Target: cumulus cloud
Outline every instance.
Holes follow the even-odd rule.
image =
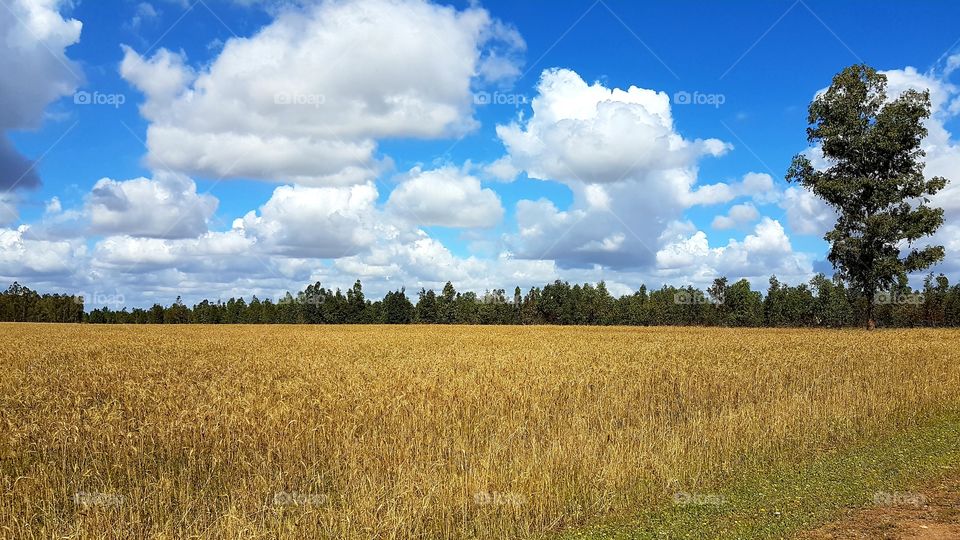
[[[345,187],[327,187],[281,186],[275,189],[271,198],[259,209],[259,213],[251,211],[237,223],[248,236],[256,239],[261,248],[268,253],[297,257],[336,258],[355,254],[374,243],[378,237],[396,235],[393,227],[378,217],[375,206],[378,195],[377,188],[371,183]]]
[[[791,186],[784,191],[780,203],[781,207],[785,210],[789,227],[795,234],[812,235],[822,238],[834,225],[837,219],[837,213],[821,199],[805,188],[795,186]]]
[[[74,271],[78,259],[85,254],[84,246],[76,246],[68,241],[31,240],[27,234],[29,226],[22,226],[17,229],[0,228],[0,276],[6,281],[22,280],[26,277],[57,275],[67,275]]]
[[[374,180],[390,165],[377,152],[381,139],[461,136],[474,128],[472,92],[517,77],[523,39],[477,6],[459,10],[418,0],[329,0],[270,8],[276,19],[253,36],[229,40],[208,65],[193,64],[184,53],[162,49],[146,57],[124,46],[121,75],[145,94],[140,113],[148,120],[148,165],[178,170],[130,180],[99,180],[78,210],[51,199],[39,225],[0,229],[0,277],[92,290],[124,288],[131,303],[236,294],[276,296],[314,281],[346,287],[359,277],[372,297],[391,289],[439,288],[450,279],[462,290],[539,285],[559,278],[574,281],[606,280],[611,291],[626,294],[643,283],[707,284],[719,274],[762,282],[772,273],[791,281],[807,280],[813,269],[808,255],[796,252],[780,221],[764,216],[766,205],[779,203],[791,234],[822,235],[836,219],[831,210],[799,186],[779,191],[770,175],[752,172],[726,182],[703,184],[698,171],[700,160],[723,155],[733,146],[717,139],[685,137],[673,118],[666,93],[634,87],[622,89],[587,82],[572,70],[545,70],[529,110],[496,130],[506,154],[484,166],[410,171],[382,202]],[[958,177],[960,150],[944,125],[960,111],[957,89],[946,80],[947,73],[922,73],[909,69],[889,71],[891,93],[910,87],[931,87],[935,110],[926,141],[928,173]],[[38,121],[46,104],[73,91],[69,61],[43,50],[44,60],[20,70],[20,57],[0,58],[3,73],[27,73],[45,95],[33,95],[6,79],[2,91],[23,103],[0,105],[0,130],[18,129]],[[516,204],[516,229],[507,233],[473,230],[460,233],[484,245],[484,256],[463,256],[419,227],[425,225],[478,229],[501,224],[505,210],[491,180],[511,181],[520,176],[561,183],[572,193],[569,207],[535,195]],[[262,179],[281,182],[267,201],[235,220],[228,231],[207,230],[218,200],[199,193],[187,174]],[[64,20],[53,1],[15,1],[41,14],[25,27],[50,31],[12,36],[18,26],[0,20],[3,43],[46,43],[59,52],[79,37],[79,23]],[[957,250],[960,177],[936,201],[948,209],[948,222],[940,236],[951,254]],[[709,236],[686,219],[689,208],[722,204]],[[31,163],[0,137],[0,171],[29,171]],[[0,228],[16,222],[16,198],[0,191]],[[717,230],[745,229],[737,238],[716,238]],[[105,236],[94,243],[81,236],[89,232]],[[37,184],[35,175],[20,184]]]
[[[497,127],[497,133],[509,154],[495,163],[497,167],[525,172],[531,178],[563,182],[573,193],[573,203],[569,209],[560,209],[550,200],[522,200],[516,205],[517,232],[506,239],[517,258],[554,259],[562,268],[587,268],[597,264],[621,269],[646,267],[654,264],[658,238],[667,224],[680,218],[686,208],[696,204],[714,204],[740,196],[741,188],[724,184],[697,186],[697,162],[704,157],[724,154],[731,145],[716,139],[687,140],[675,129],[667,94],[631,86],[628,90],[606,88],[600,83],[587,84],[576,72],[563,69],[544,70],[532,103],[533,116]]]
[[[480,181],[475,177],[465,174],[453,167],[445,167],[440,169],[424,171],[416,169],[410,172],[409,177],[392,191],[387,205],[388,209],[400,216],[419,225],[435,225],[449,227],[493,227],[502,220],[504,211],[498,196],[492,189],[482,188]]]
[[[515,180],[520,173],[520,170],[514,166],[508,157],[502,157],[482,167],[483,172],[489,177],[496,180],[508,182]]]
[[[64,18],[59,12],[61,7],[70,4],[64,0],[11,0],[0,6],[0,91],[3,98],[0,107],[0,190],[9,190],[15,187],[30,188],[39,185],[40,179],[31,162],[16,151],[7,135],[9,131],[36,127],[43,118],[43,111],[51,102],[73,93],[80,82],[80,68],[65,55],[65,49],[79,41],[82,24],[78,20]]]
[[[741,227],[757,220],[760,216],[759,212],[753,204],[748,203],[731,206],[726,215],[719,215],[714,218],[712,222],[711,227],[718,230],[732,229]]]
[[[524,44],[516,31],[491,18],[485,10],[473,7],[461,11],[420,0],[330,0],[298,8],[283,9],[272,23],[252,37],[230,39],[210,66],[196,73],[189,69],[182,55],[162,50],[147,60],[126,47],[121,74],[147,96],[142,112],[150,122],[147,137],[150,164],[215,177],[243,177],[324,186],[363,183],[377,175],[376,140],[391,137],[435,138],[463,134],[477,126],[472,116],[472,84],[513,74],[509,54]]]
[[[532,101],[533,116],[526,122],[498,126],[497,133],[507,149],[513,164],[526,171],[532,178],[589,183],[611,183],[630,178],[641,178],[654,172],[690,166],[698,157],[705,155],[722,155],[730,146],[717,139],[688,141],[675,131],[670,108],[670,99],[667,93],[633,87],[626,90],[606,88],[598,82],[589,86],[576,72],[565,69],[552,69],[544,72],[538,85],[538,94]]]
[[[794,252],[788,237],[780,222],[765,216],[741,242],[731,238],[725,246],[711,248],[706,234],[702,230],[686,237],[680,233],[657,253],[657,266],[663,275],[698,283],[708,282],[714,276],[732,276],[748,278],[765,278],[772,274],[804,281],[812,274],[812,264],[806,255]]]
[[[197,238],[171,240],[159,238],[140,238],[124,235],[106,237],[96,244],[94,251],[94,267],[140,272],[165,268],[174,268],[186,272],[197,272],[228,268],[236,271],[239,260],[254,246],[254,241],[244,235],[242,230],[233,229],[225,232],[208,232]]]
[[[153,179],[141,178],[123,181],[117,181],[107,178],[101,179],[95,184],[88,197],[85,206],[92,233],[110,235],[118,234],[156,238],[186,238],[197,237],[207,231],[207,223],[216,210],[218,203],[216,198],[207,194],[197,194],[194,181],[186,176],[167,172],[157,172]]]
[[[764,204],[776,201],[779,195],[774,186],[773,179],[769,174],[764,173],[748,172],[740,181],[729,183],[718,183],[700,186],[694,191],[684,194],[683,199],[689,206],[700,205],[711,205],[725,203],[741,197],[748,197],[760,204]]]

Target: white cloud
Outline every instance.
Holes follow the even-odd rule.
[[[726,203],[741,197],[748,197],[760,204],[764,204],[777,201],[779,195],[774,186],[773,179],[769,174],[764,173],[748,172],[739,182],[727,183],[719,183],[700,186],[694,191],[683,195],[683,199],[688,206],[701,205],[710,205]]]
[[[28,188],[37,186],[41,181],[31,162],[20,155],[8,139],[7,131],[37,127],[43,118],[43,110],[53,101],[72,94],[81,81],[80,68],[65,56],[65,49],[79,41],[82,24],[78,20],[64,18],[59,12],[61,7],[70,4],[65,0],[9,0],[0,7],[0,93],[3,97],[0,107],[0,191],[15,187]]]
[[[654,263],[659,237],[668,223],[678,220],[689,205],[722,203],[738,196],[741,188],[724,184],[697,187],[697,162],[704,156],[720,156],[731,147],[718,139],[689,140],[679,135],[673,123],[669,98],[665,93],[633,87],[626,90],[606,88],[599,83],[589,84],[571,70],[557,69],[544,71],[532,103],[533,115],[496,129],[509,154],[494,164],[526,172],[531,178],[561,181],[573,191],[573,205],[562,211],[551,202],[521,200],[517,205],[518,233],[508,236],[507,244],[518,258],[555,259],[561,267],[588,268],[598,264],[619,269],[648,267]]]
[[[281,186],[276,188],[271,198],[260,208],[258,213],[252,211],[245,215],[239,224],[247,235],[256,239],[261,249],[268,253],[297,257],[337,258],[355,254],[372,245],[378,237],[396,235],[394,228],[377,216],[375,205],[379,193],[372,183],[346,187],[323,187]]]
[[[77,263],[76,258],[84,254],[84,248],[65,241],[34,240],[27,237],[29,226],[22,226],[17,229],[0,229],[0,277],[7,281],[22,280],[30,276],[41,276],[53,274],[64,275],[73,272]]]
[[[45,214],[56,214],[62,212],[62,206],[60,201],[58,197],[54,196],[46,203],[45,208]]]
[[[244,236],[243,231],[235,229],[225,232],[208,232],[197,238],[181,239],[139,238],[128,236],[113,236],[105,238],[95,245],[93,266],[102,269],[140,272],[162,268],[174,268],[189,272],[211,271],[221,268],[228,268],[237,264],[237,260],[250,253],[255,241]]]
[[[449,227],[493,227],[502,220],[504,211],[499,198],[493,190],[481,187],[481,183],[477,178],[464,174],[456,168],[448,167],[426,171],[415,169],[410,172],[409,177],[393,190],[387,204],[388,209],[400,216],[419,225],[435,225]]]
[[[144,114],[149,117],[163,113],[165,107],[169,107],[172,103],[196,77],[194,70],[186,63],[185,55],[161,49],[149,59],[145,59],[139,55],[130,47],[123,45],[124,57],[120,66],[121,76],[146,94],[149,99],[143,107]]]
[[[319,279],[327,286],[348,286],[359,276],[372,297],[402,286],[439,288],[449,279],[461,290],[540,285],[559,278],[574,281],[607,280],[610,290],[622,295],[643,283],[707,284],[718,275],[764,281],[772,273],[792,282],[806,280],[812,271],[809,255],[794,251],[790,237],[800,233],[821,236],[836,216],[817,199],[796,185],[779,192],[770,175],[751,172],[735,180],[705,185],[698,181],[698,160],[723,154],[732,146],[717,139],[687,139],[674,124],[667,94],[633,87],[624,90],[588,83],[569,69],[544,71],[530,113],[497,130],[507,154],[483,166],[411,171],[382,204],[372,177],[389,168],[376,153],[381,138],[458,136],[474,128],[472,92],[480,84],[494,84],[518,75],[516,53],[524,47],[519,35],[476,7],[461,11],[416,0],[324,1],[302,8],[278,8],[276,20],[253,37],[232,39],[208,66],[191,65],[183,53],[161,50],[147,59],[125,47],[121,75],[146,94],[141,113],[149,120],[148,160],[153,166],[215,176],[250,177],[299,184],[277,186],[268,201],[237,219],[229,231],[208,231],[217,200],[197,193],[193,180],[179,174],[97,183],[80,210],[65,209],[58,199],[51,199],[40,224],[0,230],[0,276],[88,290],[123,288],[133,304],[152,297],[167,304],[181,292],[188,298],[251,293],[274,295]],[[948,247],[948,267],[957,269],[960,151],[944,123],[960,111],[957,90],[940,76],[908,69],[889,73],[891,90],[933,84],[935,112],[925,144],[929,174],[943,174],[955,181],[936,201],[948,209],[948,224],[938,237]],[[494,227],[505,214],[498,193],[477,179],[511,181],[523,173],[534,179],[560,182],[571,191],[572,203],[562,208],[547,198],[516,203],[516,230],[502,236],[496,231],[464,231],[487,255],[463,256],[417,227],[423,225],[471,228]],[[693,206],[734,203],[713,220],[713,229],[753,228],[729,240],[696,229],[684,214]],[[0,227],[16,222],[15,198],[0,195]],[[68,43],[70,25],[51,24],[50,43]],[[783,207],[790,234],[764,210],[771,202]],[[86,239],[66,234],[106,234],[87,254]],[[66,77],[59,95],[73,88]],[[0,118],[12,113],[0,104]]]
[[[498,126],[497,132],[507,149],[513,165],[524,170],[533,178],[571,182],[608,183],[641,178],[655,172],[690,166],[699,157],[705,155],[721,155],[729,149],[728,145],[716,139],[688,141],[675,131],[670,109],[670,99],[667,93],[633,87],[626,90],[606,88],[599,83],[589,85],[575,72],[563,68],[544,71],[538,86],[538,94],[532,101],[533,116],[527,122]]]
[[[197,194],[194,181],[182,175],[166,172],[157,172],[153,179],[141,178],[123,181],[117,181],[107,178],[97,181],[87,199],[84,207],[93,233],[112,235],[119,234],[157,238],[186,238],[197,237],[207,231],[207,223],[216,210],[218,203],[217,199],[207,194]]]
[[[521,171],[513,165],[509,157],[502,157],[483,167],[482,171],[493,179],[508,182],[515,180]]]
[[[391,137],[435,138],[463,134],[477,126],[472,116],[472,83],[513,72],[504,66],[504,55],[523,45],[517,33],[491,18],[485,10],[474,7],[461,11],[419,0],[358,0],[350,2],[328,0],[307,7],[283,9],[272,23],[252,37],[230,39],[213,63],[196,75],[186,68],[181,56],[162,50],[147,61],[128,48],[121,73],[147,95],[142,112],[151,123],[148,129],[149,162],[155,166],[215,177],[246,177],[315,185],[340,185],[365,182],[377,175],[376,140]]]
[[[784,190],[780,205],[786,212],[788,225],[795,234],[811,235],[823,238],[826,232],[832,229],[837,219],[837,213],[821,199],[805,188],[796,186],[792,186]]]
[[[663,276],[695,283],[705,283],[714,277],[723,276],[761,280],[773,274],[799,281],[806,281],[812,274],[812,264],[806,255],[794,252],[790,241],[780,223],[765,216],[755,227],[753,233],[745,236],[742,242],[731,238],[725,246],[710,249],[707,235],[701,230],[689,236],[678,235],[657,253],[657,265]]]
[[[732,229],[741,227],[757,220],[760,216],[759,212],[753,204],[749,203],[745,203],[732,206],[728,211],[726,215],[717,215],[712,222],[711,227],[718,230]]]
[[[661,269],[669,270],[686,268],[703,261],[710,253],[709,243],[706,234],[702,231],[698,231],[686,238],[679,238],[675,242],[668,244],[656,253],[657,266]]]

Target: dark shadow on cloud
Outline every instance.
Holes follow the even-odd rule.
[[[21,155],[16,149],[6,134],[0,134],[0,191],[11,191],[15,189],[32,189],[40,186],[41,180],[33,162]]]

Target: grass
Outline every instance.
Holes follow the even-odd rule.
[[[849,450],[821,456],[801,465],[743,479],[700,499],[680,497],[677,502],[696,501],[721,504],[676,504],[648,512],[628,522],[587,528],[565,535],[566,540],[681,539],[781,539],[838,517],[841,509],[870,506],[877,494],[910,493],[926,480],[947,474],[956,476],[960,471],[960,415],[950,414],[903,433]]]
[[[126,327],[0,324],[0,536],[24,538],[73,537],[248,538],[487,538],[549,537],[661,513],[671,522],[673,493],[726,494],[745,522],[752,514],[750,499],[725,490],[774,471],[789,471],[850,448],[887,440],[960,410],[960,366],[956,331],[737,330],[685,328],[186,326]]]

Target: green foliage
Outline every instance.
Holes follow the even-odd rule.
[[[84,313],[84,297],[55,294],[40,294],[15,282],[5,291],[0,293],[0,321],[9,322],[13,321],[36,322],[82,322]]]
[[[944,275],[926,277],[923,290],[913,291],[903,279],[868,302],[860,292],[846,288],[842,280],[818,274],[807,284],[791,286],[771,276],[765,297],[742,279],[732,284],[725,278],[717,278],[706,291],[690,286],[679,288],[667,285],[649,292],[643,284],[635,293],[614,299],[604,284],[573,284],[561,281],[530,289],[525,295],[517,286],[509,299],[504,288],[478,295],[471,291],[459,293],[449,281],[438,296],[433,290],[420,289],[415,305],[403,290],[387,292],[381,301],[368,301],[358,280],[346,293],[314,283],[295,295],[288,292],[277,300],[232,298],[225,302],[204,300],[189,308],[178,298],[168,308],[156,303],[151,308],[115,311],[104,306],[84,315],[82,298],[63,295],[41,295],[16,283],[0,296],[0,321],[119,323],[134,324],[364,324],[466,324],[511,325],[515,324],[684,326],[771,327],[852,327],[861,320],[869,304],[873,304],[879,327],[960,326],[960,286],[951,286]]]
[[[388,324],[409,324],[414,320],[415,312],[415,307],[406,296],[404,288],[399,291],[387,293],[383,301],[383,315],[382,322]]]
[[[943,246],[916,246],[919,241],[935,232],[943,224],[943,210],[929,206],[930,197],[944,188],[948,181],[943,177],[925,178],[921,141],[928,134],[923,122],[931,115],[929,91],[909,90],[889,102],[886,93],[886,76],[865,65],[854,65],[835,76],[830,87],[810,104],[807,133],[809,142],[820,145],[830,166],[825,170],[817,170],[805,155],[796,155],[786,176],[788,181],[798,182],[823,200],[838,213],[837,224],[824,237],[831,245],[828,257],[842,279],[866,298],[865,313],[867,319],[873,320],[875,294],[895,286],[907,274],[923,270],[945,258]]]

